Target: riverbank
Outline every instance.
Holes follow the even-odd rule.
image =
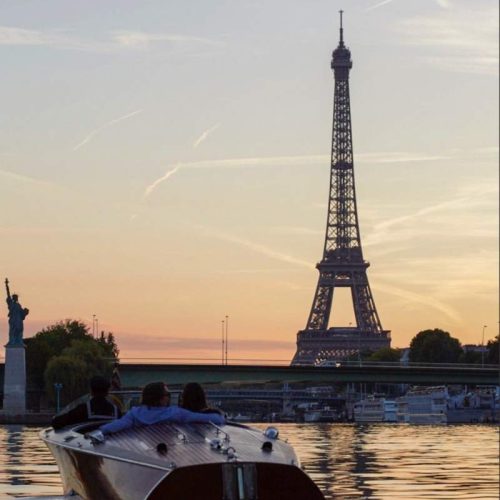
[[[0,425],[13,424],[36,425],[50,425],[54,413],[50,412],[29,412],[21,414],[15,414],[5,413],[0,410]]]

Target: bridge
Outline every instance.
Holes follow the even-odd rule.
[[[183,364],[123,363],[119,365],[123,388],[134,388],[141,387],[152,381],[161,380],[173,385],[194,381],[204,384],[218,384],[228,382],[241,383],[304,382],[313,384],[320,383],[347,383],[351,382],[392,384],[437,385],[445,384],[492,385],[500,385],[500,367],[496,365],[428,364],[413,364],[403,365],[396,363],[341,362],[329,367],[263,365],[245,365]]]

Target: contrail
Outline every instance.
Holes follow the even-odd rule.
[[[21,182],[33,184],[46,187],[61,187],[52,182],[38,179],[31,177],[15,173],[0,169],[0,176],[2,176],[16,180]]]
[[[392,2],[394,0],[384,0],[380,2],[365,9],[366,12],[376,9],[385,5]]]
[[[460,321],[460,315],[456,310],[446,304],[435,299],[435,297],[431,297],[387,284],[384,285],[379,283],[377,286],[373,286],[374,289],[378,289],[386,293],[397,296],[410,302],[414,302],[426,305],[439,311],[455,322]],[[262,255],[303,268],[312,269],[311,262],[302,260],[290,255],[278,252],[266,246],[249,241],[203,227],[204,230],[209,234],[223,240],[240,245]]]
[[[147,187],[144,193],[144,198],[147,198],[155,189],[159,184],[166,180],[171,176],[181,169],[183,165],[179,163],[175,167],[168,171],[161,177],[153,182],[152,184]]]
[[[112,120],[106,123],[105,124],[89,133],[80,143],[73,148],[73,152],[79,149],[87,143],[96,135],[103,130],[112,126],[119,122],[123,121],[144,111],[141,109],[132,112],[128,114]]]
[[[304,267],[311,270],[314,266],[308,261],[304,261],[293,256],[278,252],[266,246],[226,234],[201,226],[208,234],[222,240],[237,244],[253,251],[253,252],[261,254],[280,261],[296,265],[294,266]]]
[[[218,123],[203,132],[195,142],[194,141],[193,148],[195,149],[203,142],[205,141],[210,134],[220,127],[220,123]]]
[[[156,188],[160,184],[182,168],[237,168],[257,166],[292,165],[299,165],[305,163],[309,164],[314,163],[320,164],[328,161],[329,156],[323,155],[317,155],[305,156],[275,157],[265,157],[239,158],[220,160],[206,160],[194,162],[179,163],[173,168],[168,170],[163,176],[156,180],[144,190],[144,198],[147,198]]]
[[[146,199],[156,188],[160,184],[167,179],[181,168],[234,168],[257,167],[319,165],[328,165],[330,161],[330,155],[298,155],[296,156],[256,157],[226,159],[220,160],[206,160],[193,162],[179,163],[174,168],[167,171],[165,175],[154,181],[151,185],[147,187],[144,193]],[[417,155],[409,153],[367,153],[358,155],[358,163],[375,163],[379,164],[401,162],[424,162],[448,159],[451,157],[439,156]]]
[[[418,303],[432,308],[442,313],[456,323],[460,322],[461,318],[460,314],[455,309],[440,301],[433,296],[415,293],[408,290],[391,285],[384,284],[380,284],[380,280],[372,286],[374,290],[379,290],[385,293],[391,294],[403,299],[410,303]]]

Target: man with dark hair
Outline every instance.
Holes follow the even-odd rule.
[[[108,392],[110,387],[109,381],[105,378],[101,376],[95,376],[90,381],[91,398],[86,402],[82,403],[65,413],[57,415],[52,419],[52,427],[57,430],[68,425],[93,420],[113,419],[120,418],[121,412],[118,407],[107,399]]]

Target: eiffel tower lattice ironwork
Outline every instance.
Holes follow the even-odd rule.
[[[316,266],[319,271],[319,279],[306,327],[297,333],[297,350],[291,365],[318,365],[358,354],[364,350],[375,350],[390,346],[390,332],[383,329],[375,305],[366,273],[369,264],[363,257],[358,220],[354,176],[349,86],[349,72],[352,67],[351,54],[343,40],[342,11],[340,11],[340,39],[338,47],[333,52],[331,65],[335,80],[329,204],[323,258]],[[334,296],[334,290],[338,287],[350,287],[356,327],[328,327]]]

